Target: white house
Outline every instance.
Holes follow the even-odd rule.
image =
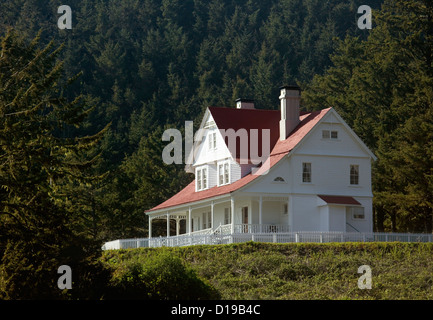
[[[187,171],[195,174],[195,180],[174,196],[146,212],[149,218],[149,237],[153,237],[151,228],[153,219],[167,219],[167,232],[170,237],[169,221],[173,219],[177,222],[176,236],[180,234],[179,222],[186,219],[186,234],[210,234],[215,232],[236,233],[277,233],[301,231],[373,232],[372,211],[371,163],[376,157],[345,122],[333,108],[310,112],[299,112],[300,88],[295,86],[281,87],[280,110],[263,110],[255,109],[253,100],[237,100],[237,108],[210,107],[206,110],[200,129],[195,139],[193,164],[185,166]],[[226,134],[230,128],[239,136],[236,148],[231,147]],[[243,141],[240,132],[247,133],[247,141]],[[261,149],[262,163],[258,164],[257,159]],[[270,148],[267,154],[265,148],[268,141]],[[250,146],[245,154],[244,146]]]

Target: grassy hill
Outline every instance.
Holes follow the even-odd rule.
[[[210,246],[197,246],[177,248],[147,248],[111,251],[104,252],[102,260],[112,271],[113,281],[122,277],[130,282],[135,277],[130,266],[147,264],[157,268],[155,257],[162,255],[176,259],[188,272],[192,273],[214,292],[213,298],[222,299],[367,299],[433,299],[433,243],[345,243],[315,244],[271,244],[249,242],[241,244]],[[372,272],[372,289],[358,289],[358,280],[361,275],[357,272],[360,265],[369,265]],[[170,260],[170,267],[160,262],[161,273],[153,271],[152,279],[170,277],[174,262]],[[145,279],[139,273],[135,273],[136,279]],[[166,283],[177,286],[167,278]],[[184,281],[186,276],[181,276],[179,281]],[[180,288],[185,285],[178,282]]]

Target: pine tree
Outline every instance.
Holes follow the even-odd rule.
[[[430,134],[431,112],[433,103],[431,90],[433,82],[432,63],[433,13],[431,1],[420,0],[411,2],[397,0],[385,2],[381,10],[374,13],[376,24],[366,40],[362,40],[357,37],[348,37],[340,45],[332,60],[334,66],[328,69],[324,76],[316,76],[310,87],[305,93],[305,103],[312,105],[333,106],[377,155],[378,159],[373,168],[374,205],[376,216],[376,229],[398,231],[432,231],[432,213],[431,204],[428,199],[432,199],[431,186],[431,150]]]
[[[0,196],[0,258],[2,262],[0,270],[0,297],[9,299],[48,298],[59,298],[71,295],[59,290],[56,283],[56,271],[59,266],[65,264],[69,265],[78,272],[84,271],[92,266],[91,260],[86,260],[95,253],[95,245],[79,235],[74,228],[79,217],[79,203],[71,203],[67,186],[72,183],[90,183],[93,179],[88,172],[97,159],[97,155],[92,155],[92,149],[104,133],[105,129],[92,136],[67,136],[68,127],[78,126],[91,110],[84,108],[78,97],[72,101],[67,101],[63,95],[66,83],[62,79],[62,63],[57,61],[58,54],[62,47],[55,48],[53,41],[40,50],[38,44],[39,36],[29,44],[19,40],[12,30],[1,41],[0,70]],[[83,294],[84,277],[76,282],[76,294]]]

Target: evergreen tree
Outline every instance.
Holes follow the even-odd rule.
[[[22,42],[11,31],[1,40],[0,71],[0,181],[1,185],[0,204],[0,297],[9,299],[50,298],[66,297],[68,293],[58,290],[56,272],[58,267],[65,264],[71,266],[81,277],[75,284],[74,294],[83,294],[83,290],[91,290],[89,282],[85,283],[84,274],[93,268],[91,258],[95,253],[96,244],[81,236],[74,227],[79,217],[76,213],[79,209],[79,203],[70,203],[67,185],[71,183],[90,183],[92,179],[89,175],[89,170],[98,157],[90,157],[92,148],[102,136],[104,131],[99,132],[95,135],[79,137],[65,136],[67,127],[79,125],[89,112],[81,103],[79,97],[69,102],[63,96],[65,82],[62,79],[62,63],[56,61],[60,48],[55,49],[53,41],[42,49],[38,48],[38,36],[29,44]]]
[[[432,231],[432,208],[427,199],[431,199],[431,165],[429,161],[432,147],[429,139],[430,119],[432,107],[432,56],[433,14],[431,2],[420,0],[410,2],[397,0],[385,2],[381,10],[374,13],[376,24],[366,41],[350,37],[340,44],[338,51],[332,58],[334,66],[327,71],[324,76],[316,76],[311,85],[304,95],[306,104],[313,106],[323,105],[335,107],[358,134],[378,156],[373,172],[374,204],[377,230],[408,231]]]

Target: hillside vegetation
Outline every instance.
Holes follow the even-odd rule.
[[[103,254],[102,262],[112,269],[112,281],[128,274],[131,287],[142,278],[139,274],[131,274],[131,266],[151,260],[158,256],[170,256],[180,262],[200,279],[210,292],[203,298],[218,299],[273,299],[393,299],[433,299],[433,243],[349,243],[309,244],[271,244],[249,242],[241,244],[210,246],[196,246],[177,248],[148,248],[108,251]],[[358,279],[363,275],[357,272],[361,265],[369,265],[372,272],[372,289],[358,289]],[[162,272],[154,277],[162,283],[169,274]],[[179,295],[184,298],[189,296],[188,289]],[[159,286],[159,292],[164,294],[165,286]],[[168,270],[161,265],[161,271]],[[180,284],[176,290],[182,290]]]

